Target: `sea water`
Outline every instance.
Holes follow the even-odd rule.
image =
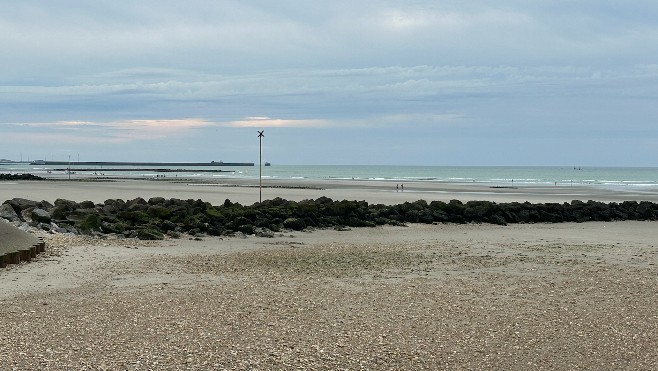
[[[497,166],[352,166],[348,165],[334,166],[281,166],[262,167],[263,178],[298,179],[323,179],[386,180],[402,182],[482,183],[505,186],[513,185],[517,186],[574,185],[582,185],[599,186],[607,188],[628,187],[658,187],[658,168],[622,167],[567,167]],[[245,176],[258,176],[259,168],[248,169]]]
[[[530,166],[405,166],[333,165],[283,165],[236,167],[199,167],[181,168],[176,166],[158,167],[169,172],[145,171],[142,166],[110,166],[121,171],[106,172],[101,165],[91,170],[86,166],[70,165],[72,177],[101,177],[106,176],[148,178],[164,177],[168,178],[183,177],[192,177],[204,179],[256,179],[261,176],[266,179],[329,180],[355,180],[368,181],[385,180],[400,182],[482,183],[505,186],[585,185],[609,188],[651,188],[658,187],[658,167],[614,167]],[[0,173],[30,173],[35,175],[57,177],[68,177],[67,166],[56,166],[34,165],[23,163],[0,164]],[[200,170],[219,170],[223,172],[204,172]],[[159,168],[150,165],[149,170]]]

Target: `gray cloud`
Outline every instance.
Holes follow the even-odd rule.
[[[0,4],[0,44],[4,50],[0,63],[0,147],[16,152],[12,137],[21,127],[8,124],[86,121],[111,130],[102,123],[138,120],[171,120],[194,119],[218,123],[247,122],[249,117],[261,116],[290,127],[272,129],[286,134],[285,148],[292,148],[315,129],[328,138],[343,138],[340,154],[350,157],[350,148],[371,145],[370,151],[381,154],[379,147],[413,146],[420,153],[407,161],[427,162],[439,149],[415,145],[438,137],[444,149],[486,139],[508,143],[571,141],[574,136],[611,142],[624,137],[627,152],[651,146],[632,146],[632,139],[643,142],[656,133],[653,123],[658,115],[654,102],[658,94],[658,23],[658,4],[648,1],[625,3],[561,0],[549,2],[508,1],[449,1],[337,0],[301,4],[297,1],[178,1],[100,2],[66,0],[55,2],[46,0]],[[202,142],[216,130],[227,131],[242,139],[241,129],[221,126],[190,129],[188,136]],[[374,128],[382,128],[378,144],[349,139]],[[328,145],[322,155],[308,157],[311,162],[331,157],[333,147]],[[463,153],[454,162],[477,162],[480,157]],[[546,162],[545,152],[527,157],[527,161]],[[516,160],[514,153],[503,151],[499,162]],[[172,138],[161,137],[161,148],[179,143]],[[30,127],[45,138],[49,132],[42,126]],[[140,148],[126,145],[123,152],[139,154]],[[280,153],[282,161],[293,161],[299,156]],[[377,157],[384,163],[400,160],[385,155]],[[565,149],[576,157],[583,151]],[[313,129],[300,123],[316,123]]]

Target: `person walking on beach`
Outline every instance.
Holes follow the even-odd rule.
[[[399,190],[399,184],[396,184],[396,192],[400,191]]]
[[[401,184],[401,192],[405,191],[404,190],[404,186],[405,185]]]

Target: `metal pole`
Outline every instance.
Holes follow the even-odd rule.
[[[264,136],[264,130],[262,131],[258,131],[259,135],[258,134],[259,140],[259,202],[262,203],[262,139]]]

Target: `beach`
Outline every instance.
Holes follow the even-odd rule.
[[[48,251],[33,261],[0,270],[0,314],[3,319],[1,364],[8,369],[173,369],[581,369],[655,369],[658,365],[658,316],[654,310],[657,295],[658,229],[655,222],[629,222],[494,225],[482,224],[413,224],[398,226],[276,233],[273,238],[205,237],[145,241],[47,234]],[[322,197],[392,204],[419,200],[488,200],[498,202],[569,202],[574,199],[619,202],[629,200],[658,202],[658,196],[652,191],[623,191],[584,186],[491,188],[487,185],[407,183],[401,192],[394,182],[280,180],[265,182],[261,198],[310,199]],[[257,180],[224,180],[220,182],[121,179],[101,182],[57,181],[0,183],[0,199],[23,198],[53,202],[56,198],[100,202],[113,198],[155,197],[197,199],[220,205],[226,199],[248,205],[259,201],[260,193]]]
[[[158,197],[185,199],[201,199],[214,205],[221,205],[226,199],[246,205],[251,205],[261,200],[280,198],[297,201],[327,197],[336,200],[364,200],[370,203],[391,205],[423,199],[428,201],[437,200],[446,202],[455,199],[465,202],[472,200],[486,200],[496,202],[564,203],[574,200],[607,202],[640,201],[658,202],[658,187],[639,187],[609,188],[591,185],[572,186],[565,184],[558,186],[508,184],[504,186],[472,182],[431,182],[419,181],[402,183],[388,180],[349,180],[273,179],[263,180],[261,189],[259,179],[224,179],[170,178],[134,179],[118,177],[101,179],[88,178],[69,181],[55,178],[43,181],[15,182],[0,182],[0,201],[17,197],[35,200],[53,202],[58,198],[80,202],[86,200],[101,203],[108,199],[127,199]]]

